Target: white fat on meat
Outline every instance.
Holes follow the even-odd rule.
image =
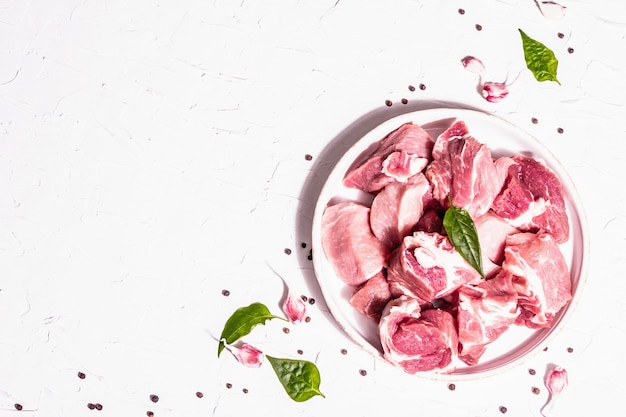
[[[391,363],[402,368],[406,373],[413,374],[421,372],[434,371],[440,373],[448,373],[454,370],[457,362],[458,340],[454,319],[447,311],[431,309],[422,311],[418,300],[404,295],[389,302],[383,311],[379,326],[379,333],[385,359]]]

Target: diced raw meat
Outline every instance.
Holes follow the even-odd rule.
[[[462,258],[446,237],[436,233],[417,232],[404,238],[402,244],[391,254],[387,271],[388,275],[388,281],[392,287],[392,292],[399,291],[417,298],[428,301],[448,295],[462,285],[471,282],[479,282],[481,278],[480,274]]]
[[[518,302],[521,308],[520,316],[517,323],[533,328],[541,328],[550,326],[555,316],[572,298],[571,285],[571,280],[566,261],[555,240],[550,234],[541,232],[537,234],[526,232],[511,235],[507,239],[505,249],[505,259],[503,263],[503,270],[508,271],[513,275],[513,283],[518,294]]]
[[[379,333],[385,358],[390,362],[400,367],[410,374],[435,370],[441,373],[447,373],[454,370],[458,349],[458,339],[454,319],[451,314],[445,311],[434,309],[421,311],[420,304],[418,300],[405,296],[389,301],[383,312],[379,325]]]
[[[434,197],[440,202],[443,207],[449,207],[449,197],[455,206],[465,208],[473,219],[488,211],[495,197],[500,190],[499,184],[493,180],[498,175],[490,150],[486,145],[479,142],[469,134],[468,128],[463,121],[457,121],[438,137],[433,148],[433,160],[426,169],[426,175],[432,184]]]
[[[552,234],[557,243],[565,243],[569,238],[569,223],[564,200],[562,183],[552,170],[542,163],[530,157],[517,155],[510,158],[514,163],[508,165],[507,176],[502,190],[493,202],[492,207],[495,212],[520,230],[533,232],[542,231]]]
[[[423,174],[419,173],[406,183],[393,183],[386,186],[375,197],[371,205],[370,220],[371,229],[375,236],[383,242],[388,248],[392,249],[398,246],[404,237],[412,232],[423,213],[423,200],[430,188],[430,184]]]
[[[343,182],[345,186],[360,189],[367,192],[376,193],[388,184],[396,182],[405,182],[412,176],[423,170],[430,160],[434,141],[430,136],[421,126],[409,122],[402,125],[382,139],[378,145],[370,155],[358,165],[349,169],[344,178]]]
[[[475,219],[474,222],[478,234],[481,250],[483,269],[486,277],[492,277],[498,270],[504,259],[504,248],[506,239],[508,235],[518,232],[518,230],[492,211],[490,211]]]
[[[354,202],[342,202],[326,208],[322,216],[321,236],[322,246],[325,254],[339,278],[348,285],[358,286],[381,271],[386,261],[388,254],[388,250],[372,233],[369,224],[369,218],[370,208],[362,204]]]
[[[419,220],[416,226],[416,231],[420,231],[432,233],[434,232],[438,233],[442,233],[443,229],[443,217],[438,210],[432,209],[427,209]]]
[[[389,285],[384,274],[380,272],[368,280],[354,291],[350,299],[350,304],[363,314],[377,322],[379,321],[383,310],[386,305],[392,298]]]
[[[459,344],[459,359],[469,365],[476,365],[489,344],[493,342],[515,322],[519,314],[517,293],[512,281],[512,274],[507,271],[501,271],[496,277],[482,282],[475,286],[469,285],[462,286],[458,292],[458,308],[457,317]]]

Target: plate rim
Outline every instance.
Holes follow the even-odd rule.
[[[333,302],[328,302],[336,296],[330,293],[320,275],[322,269],[320,257],[325,257],[321,244],[321,216],[329,201],[326,197],[329,193],[329,188],[338,186],[331,181],[339,175],[337,169],[346,164],[351,165],[364,150],[404,123],[411,122],[423,125],[445,119],[464,120],[463,115],[470,115],[470,118],[481,118],[486,122],[496,123],[519,134],[524,141],[529,140],[533,147],[539,149],[542,156],[549,159],[546,163],[557,173],[567,192],[567,199],[576,211],[580,233],[581,257],[576,289],[569,303],[559,312],[558,321],[550,328],[536,330],[548,333],[520,355],[504,364],[476,372],[444,374],[431,371],[414,374],[425,379],[450,381],[482,378],[506,371],[525,362],[540,351],[540,347],[552,341],[562,330],[570,319],[578,305],[588,277],[590,244],[588,220],[580,195],[572,178],[561,162],[548,147],[528,131],[501,117],[492,113],[472,109],[452,107],[439,107],[412,111],[393,116],[379,123],[356,140],[341,156],[334,164],[323,184],[314,206],[312,225],[312,247],[314,274],[328,308],[335,322],[346,335],[361,348],[378,360],[403,372],[401,368],[389,362],[380,351],[345,322],[341,309]],[[416,122],[415,119],[429,120],[425,122]],[[351,160],[346,162],[349,155]]]

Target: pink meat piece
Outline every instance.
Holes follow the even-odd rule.
[[[451,314],[443,310],[433,309],[422,311],[418,300],[406,296],[402,296],[389,302],[383,311],[379,324],[379,333],[385,358],[390,362],[400,367],[410,374],[428,371],[436,371],[440,373],[448,373],[454,370],[458,351],[458,339],[454,319]]]
[[[401,292],[426,301],[430,301],[448,295],[462,285],[471,282],[479,282],[481,278],[480,274],[462,258],[446,237],[436,233],[418,232],[404,238],[402,244],[391,254],[387,271],[388,279],[393,293]]]
[[[531,157],[517,155],[510,158],[513,162],[507,165],[507,175],[503,188],[493,202],[492,207],[495,212],[520,230],[533,232],[542,231],[552,234],[557,243],[565,243],[569,238],[569,224],[565,204],[563,186],[556,174],[541,162]]]
[[[505,242],[508,235],[518,232],[518,230],[492,211],[489,211],[474,220],[479,239],[481,250],[483,269],[486,277],[491,277],[498,272],[504,259],[504,252]]]
[[[346,187],[355,188],[372,193],[376,193],[389,184],[396,182],[406,182],[409,178],[423,170],[431,159],[431,154],[434,141],[428,133],[419,125],[409,122],[397,128],[380,141],[372,153],[357,165],[350,168],[344,177],[343,182]]]
[[[476,365],[489,344],[493,342],[513,324],[519,315],[517,291],[512,282],[512,274],[507,271],[502,271],[492,279],[486,280],[476,285],[463,285],[458,292],[458,306],[457,317],[459,344],[459,359],[469,365]]]
[[[371,229],[375,236],[385,244],[388,248],[393,249],[399,245],[404,237],[411,233],[423,214],[423,201],[430,188],[430,184],[423,174],[419,173],[405,183],[393,183],[386,186],[375,197],[371,205],[370,220]]]
[[[389,285],[383,272],[379,272],[356,289],[351,296],[350,300],[350,304],[359,311],[359,312],[377,322],[379,321],[383,310],[386,305],[392,298]]]
[[[571,279],[566,261],[558,245],[552,235],[541,232],[537,234],[526,232],[521,232],[507,237],[505,249],[505,259],[502,266],[503,270],[510,272],[513,276],[513,284],[518,294],[518,301],[521,311],[517,322],[532,328],[541,328],[550,326],[555,316],[572,298]]]
[[[489,148],[471,136],[467,127],[463,121],[457,121],[438,137],[433,148],[433,160],[426,169],[426,175],[433,185],[433,194],[443,207],[449,207],[449,197],[455,206],[465,208],[473,218],[480,216],[488,211],[495,197],[500,190],[500,184],[494,180],[498,174]]]
[[[362,204],[354,202],[342,202],[325,208],[322,219],[321,234],[322,247],[327,258],[339,278],[348,285],[358,286],[381,271],[385,264],[388,254],[387,248],[372,233],[369,224],[370,208]]]

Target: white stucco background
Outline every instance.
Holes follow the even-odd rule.
[[[536,416],[548,396],[542,380],[547,365],[557,362],[569,371],[570,383],[554,415],[591,415],[605,409],[618,416],[626,411],[623,366],[626,212],[623,185],[625,163],[626,15],[620,1],[562,1],[568,11],[559,21],[543,17],[533,0],[469,1],[400,0],[394,1],[231,1],[5,0],[0,2],[0,414],[44,417],[89,415],[154,416],[319,416],[346,410],[353,416],[395,415],[402,412],[433,416],[502,416]],[[445,106],[471,107],[500,116],[536,136],[557,156],[577,186],[588,217],[591,246],[589,275],[580,302],[558,337],[525,364],[493,377],[458,382],[452,392],[444,382],[408,376],[375,360],[356,346],[337,326],[322,298],[310,260],[311,218],[318,191],[336,160],[356,138],[382,121],[406,111]],[[294,292],[316,300],[306,308],[311,321],[292,326],[275,320],[255,329],[248,340],[270,355],[313,360],[321,372],[323,397],[296,404],[287,397],[267,362],[257,369],[243,367],[231,355],[216,356],[217,338],[227,317],[237,308],[259,300],[279,315],[284,286],[267,264],[280,271]],[[558,83],[538,83],[525,67],[518,27],[553,50],[559,60]],[[481,58],[490,80],[511,82],[509,95],[500,103],[488,103],[476,91],[477,76],[463,69],[460,60],[469,54]]]

